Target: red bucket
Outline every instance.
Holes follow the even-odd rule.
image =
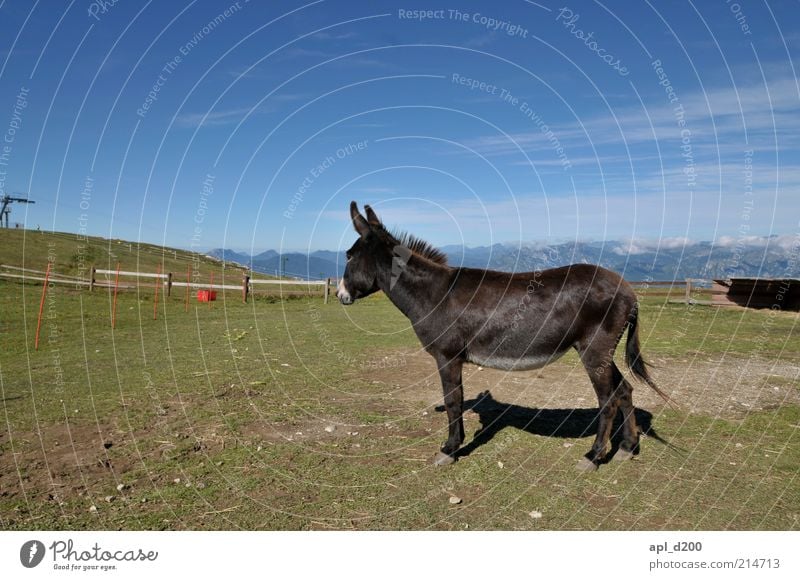
[[[198,302],[207,302],[216,301],[216,291],[210,290],[199,290],[197,293],[197,298]]]

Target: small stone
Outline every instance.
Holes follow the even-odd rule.
[[[142,497],[144,498],[141,499],[141,503],[145,503],[147,502],[147,498]]]
[[[257,448],[257,452],[258,450],[259,452],[262,451],[263,448],[260,444]]]
[[[89,512],[94,513],[98,512],[97,511],[97,507],[95,505],[91,505],[89,508]]]
[[[333,433],[335,431],[336,427],[333,425],[329,425],[324,428],[325,432],[329,433]]]
[[[107,503],[111,503],[115,498],[115,496],[111,495],[109,495],[104,498]]]
[[[423,411],[422,414],[422,416],[427,416],[428,414],[428,412],[427,411]]]
[[[502,461],[498,461],[497,464],[500,469],[503,469],[504,467],[504,463]]]
[[[575,444],[568,442],[564,442],[562,446],[565,448],[569,448],[573,446]]]
[[[205,489],[206,485],[205,483],[201,482],[200,482],[196,485],[197,489]]]
[[[463,500],[459,497],[455,496],[451,496],[449,499],[449,503],[453,505],[461,504]]]
[[[479,366],[478,369],[478,371],[482,371],[485,369],[481,366]]]
[[[176,478],[172,481],[176,484],[178,484],[182,481],[181,480],[180,478]]]
[[[117,491],[121,491],[125,489],[125,484],[121,483],[116,486]]]
[[[539,511],[538,510],[534,510],[528,513],[529,516],[534,519],[538,519],[542,518],[543,514]]]

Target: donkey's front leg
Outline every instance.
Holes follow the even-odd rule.
[[[449,424],[448,438],[434,459],[435,465],[448,465],[455,461],[454,455],[464,440],[463,417],[463,394],[462,373],[463,361],[458,358],[448,358],[440,355],[437,360],[444,396],[444,401]]]

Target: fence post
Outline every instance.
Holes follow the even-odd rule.
[[[96,269],[94,265],[91,267],[90,282],[89,288],[90,292],[93,292],[94,290],[95,285],[96,281]]]
[[[160,263],[157,267],[157,270],[154,287],[155,292],[154,305],[153,316],[153,320],[157,320],[158,295],[159,287],[161,283],[160,272],[161,267]]]
[[[186,283],[186,287],[184,301],[184,309],[187,313],[189,308],[190,284],[190,267],[187,263]]]
[[[40,330],[44,305],[45,301],[49,278],[52,263],[48,260],[42,292],[39,311],[38,316],[36,332],[35,339],[35,350],[39,351],[38,350]]]
[[[113,300],[112,314],[111,323],[112,329],[115,329],[116,313],[116,309],[118,288],[119,274],[120,268],[120,264],[118,261],[116,270]]]
[[[249,291],[250,276],[245,273],[243,273],[243,303],[247,303]]]
[[[167,297],[171,297],[171,292],[173,276],[172,272],[168,272],[167,275],[167,289],[166,294],[167,292]]]
[[[685,302],[687,306],[691,304],[692,284],[692,280],[688,277],[685,282]]]
[[[328,304],[329,297],[330,291],[330,286],[331,278],[326,278],[324,289],[324,304]]]

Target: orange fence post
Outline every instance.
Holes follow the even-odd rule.
[[[51,263],[52,262],[48,261],[42,293],[37,323],[37,326],[35,338],[35,350],[38,350],[39,338],[41,323],[47,288],[48,287],[49,275],[51,267]]]
[[[118,286],[120,265],[118,261],[115,279],[114,292],[113,298],[112,319],[112,329],[116,328],[115,327],[115,321],[117,298]]]
[[[157,320],[158,295],[158,293],[161,278],[160,277],[161,267],[160,263],[157,267],[157,273],[155,285],[155,294],[154,303],[153,320]]]

